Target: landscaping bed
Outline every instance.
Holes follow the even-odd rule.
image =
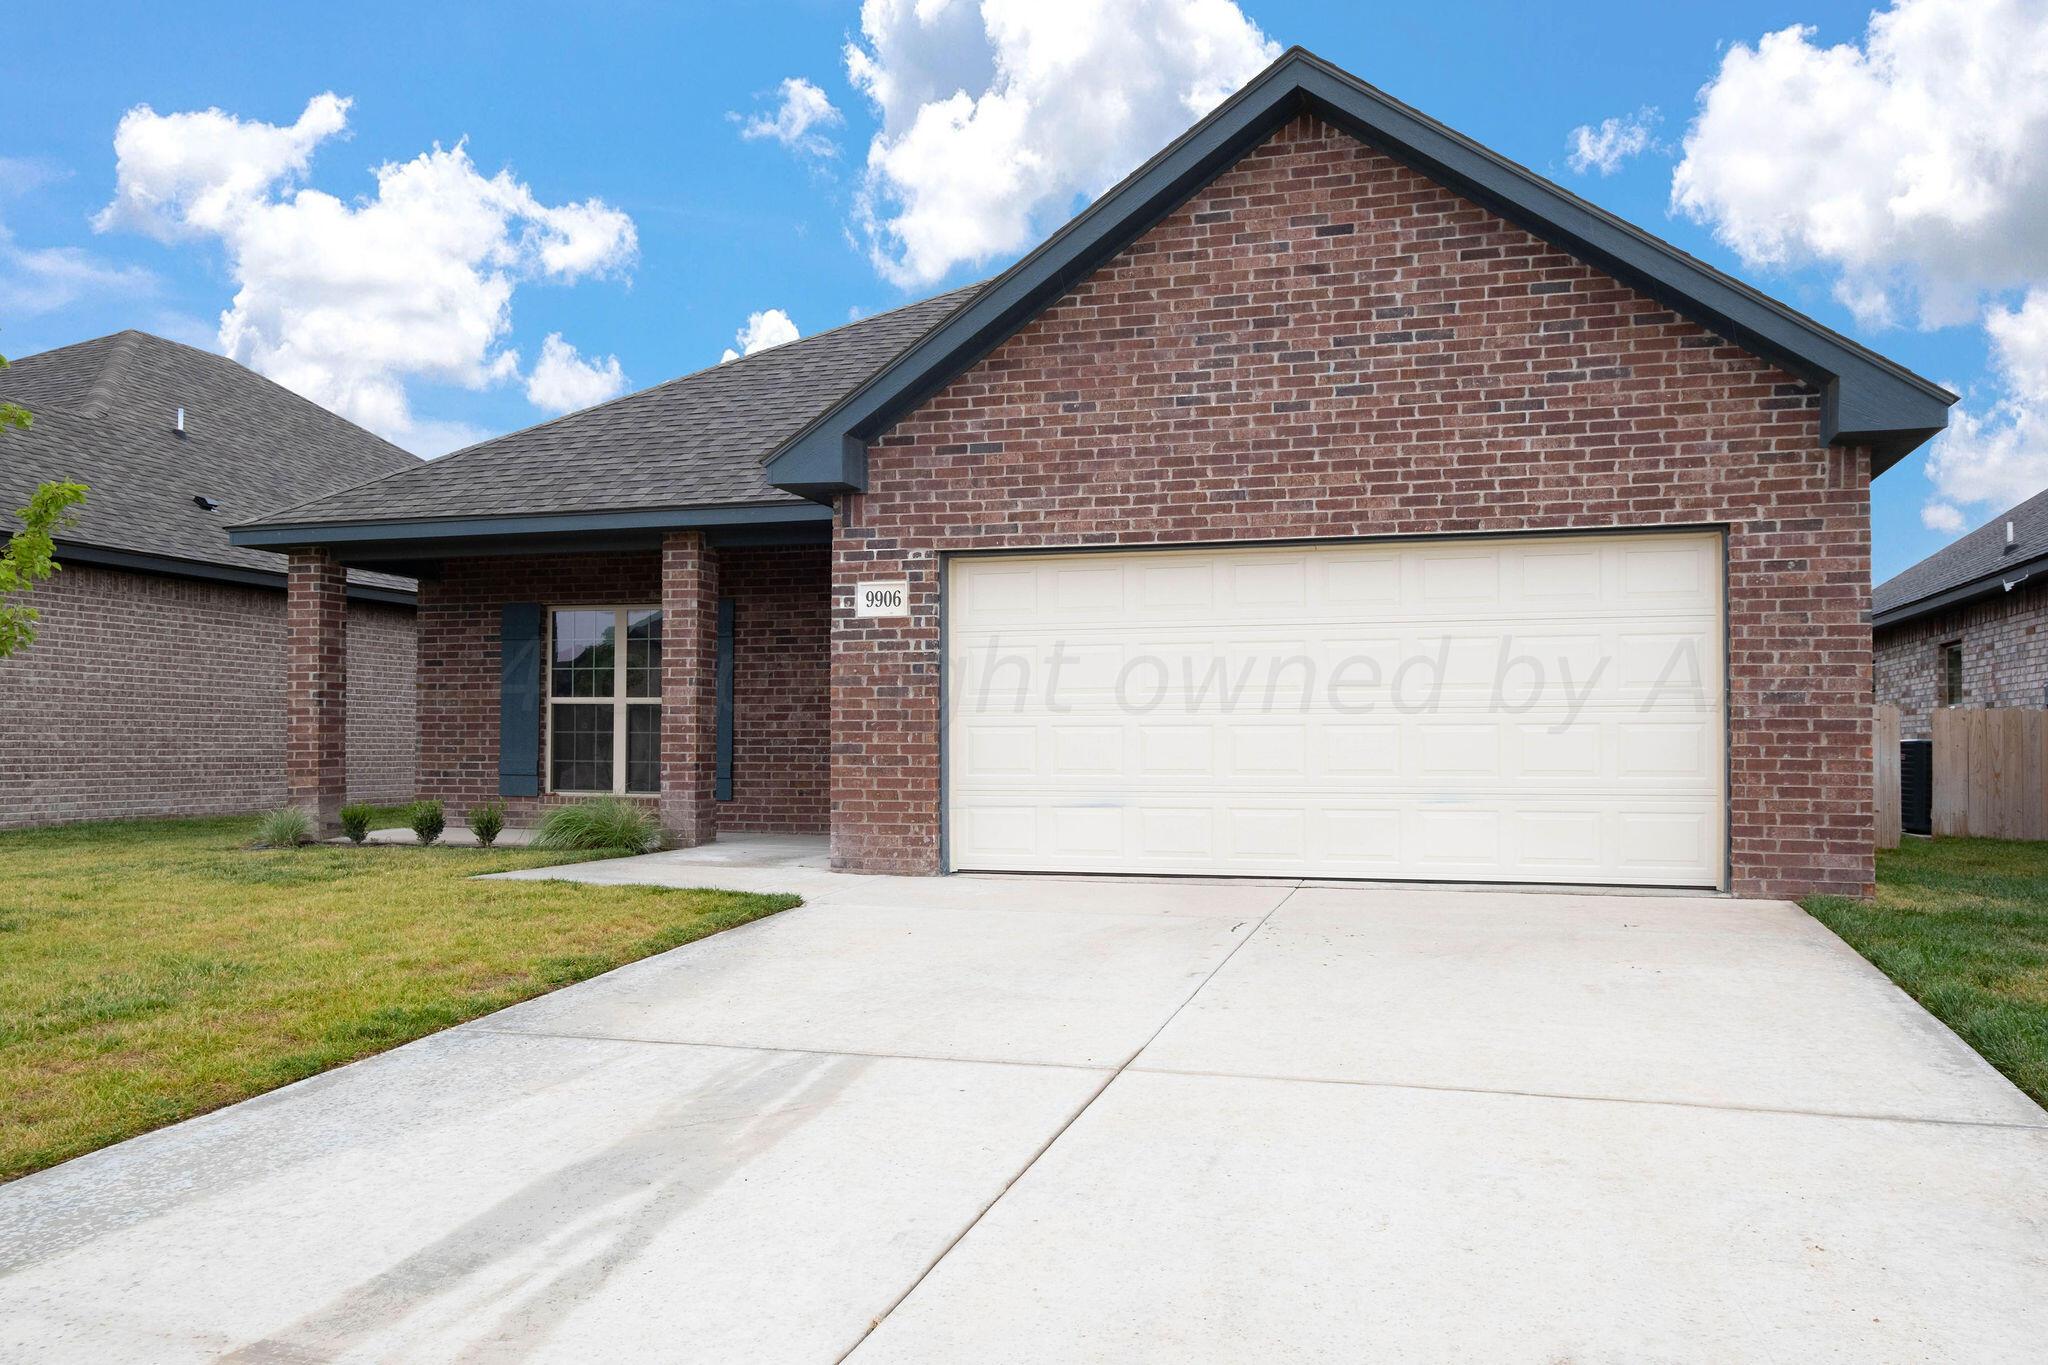
[[[476,874],[575,862],[594,855],[514,849],[318,846],[251,851],[255,819],[108,822],[0,834],[0,1181],[15,1177],[152,1128],[237,1101],[798,903],[795,897],[541,881],[475,882]]]
[[[1898,849],[1877,854],[1877,896],[1869,903],[1834,897],[1810,897],[1803,906],[1866,957],[2034,1099],[2048,1106],[2048,843],[1961,838],[1909,839]]]

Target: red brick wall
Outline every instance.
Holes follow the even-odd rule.
[[[2048,586],[2029,585],[1876,632],[1876,700],[1900,708],[1903,739],[1927,739],[1931,733],[1931,712],[1941,701],[1941,645],[1962,642],[1965,689],[1961,705],[1974,708],[2042,708],[2048,699],[2048,641],[2042,630],[2048,623]]]
[[[346,572],[326,550],[303,550],[290,553],[286,604],[285,753],[287,800],[310,810],[321,825],[334,825],[346,794],[347,618]]]
[[[40,637],[28,650],[0,664],[0,828],[92,819],[235,813],[274,808],[284,803],[284,593],[278,590],[159,576],[73,564],[35,591],[32,600],[42,613]],[[413,613],[409,608],[357,602],[350,607],[348,668],[352,690],[372,701],[351,709],[350,795],[365,800],[400,800],[413,790]]]
[[[865,871],[937,871],[939,818],[938,556],[946,550],[1729,523],[1732,889],[1751,895],[1871,888],[1868,456],[1819,445],[1818,396],[1786,375],[1322,123],[1294,122],[902,421],[871,449],[869,492],[843,500],[835,541],[833,844],[836,865]],[[914,605],[908,621],[854,621],[850,587],[867,576],[908,578]]]
[[[825,826],[827,674],[826,603],[829,557],[825,546],[731,549],[719,552],[720,591],[735,598],[735,734],[734,801],[719,805],[718,826],[727,831],[822,832]],[[452,814],[497,796],[500,607],[509,602],[539,602],[551,606],[653,604],[661,599],[659,554],[652,552],[449,560],[421,589],[419,697],[420,790],[448,802]],[[554,797],[507,800],[513,823],[529,824]],[[806,621],[815,623],[814,637],[803,636]]]
[[[418,735],[416,717],[417,674],[415,613],[413,608],[357,601],[350,605],[348,630],[347,788],[350,800],[390,803],[414,799]]]
[[[824,834],[829,828],[829,750],[830,554],[823,545],[795,550],[726,551],[721,557],[721,591],[735,599],[734,739],[735,777],[733,800],[720,806],[720,829],[728,831],[771,831]]]
[[[719,832],[719,804],[714,797],[717,741],[716,682],[721,558],[697,532],[672,532],[663,537],[660,559],[663,649],[660,687],[664,705],[660,717],[660,809],[663,832],[672,845],[687,847],[712,842]]]

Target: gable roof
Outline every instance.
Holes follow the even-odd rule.
[[[253,582],[281,582],[286,563],[278,554],[231,545],[226,528],[231,521],[421,463],[411,454],[225,357],[132,329],[18,359],[0,373],[0,397],[28,407],[34,421],[26,430],[0,430],[0,511],[24,505],[40,482],[64,479],[85,483],[90,490],[73,526],[61,534],[59,559],[232,576]],[[412,581],[387,575],[356,574],[359,585],[410,593]],[[215,499],[218,510],[204,511],[194,497]],[[185,434],[175,431],[178,409],[185,411]]]
[[[486,537],[604,532],[638,537],[661,529],[813,521],[830,516],[818,503],[865,486],[866,442],[985,353],[1289,121],[1310,112],[1819,388],[1825,440],[1872,447],[1880,473],[1940,429],[1956,396],[1470,140],[1297,47],[1032,252],[994,279],[702,371],[460,451],[438,461],[239,522],[230,533],[240,546],[352,545],[358,559],[396,558]]]
[[[1303,114],[1317,115],[1427,176],[1665,303],[1668,307],[1816,385],[1823,395],[1822,435],[1829,443],[1871,446],[1880,473],[1942,428],[1955,395],[1544,179],[1298,47],[1291,49],[1194,127],[979,292],[974,299],[780,447],[767,463],[769,482],[819,499],[865,487],[867,441],[990,350],[1287,122]]]
[[[2042,491],[1873,589],[1873,626],[1890,626],[1980,597],[2006,591],[2005,585],[2038,574],[2048,583],[2048,491]],[[2010,548],[2006,536],[2008,522],[2014,530]]]
[[[586,514],[634,514],[634,525],[653,526],[669,511],[711,509],[760,508],[815,512],[808,501],[771,484],[762,473],[764,457],[977,292],[971,286],[724,363],[533,427],[501,436],[363,485],[286,507],[236,527],[237,543],[295,543],[355,523],[375,524],[380,539],[394,534],[390,522],[415,520],[440,535],[502,519],[513,530],[522,519],[545,517],[555,524]]]

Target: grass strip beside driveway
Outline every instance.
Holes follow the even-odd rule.
[[[1877,854],[1877,895],[1871,903],[1832,897],[1808,898],[1802,905],[1891,978],[2035,1100],[2048,1107],[2048,844],[1968,838],[1909,839],[1898,849]]]
[[[248,851],[254,819],[110,822],[0,834],[0,1179],[9,1179],[150,1129],[231,1103],[796,904],[797,897],[537,881],[474,882],[477,874],[579,861],[587,855],[514,850],[318,847]]]

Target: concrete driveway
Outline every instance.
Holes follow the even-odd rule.
[[[11,1360],[686,1360],[715,1362],[2039,1360],[2048,1332],[2048,1117],[1796,906],[1733,900],[1203,883],[836,877],[800,842],[756,841],[574,869],[583,878],[798,890],[806,906],[0,1189],[0,1358]]]

